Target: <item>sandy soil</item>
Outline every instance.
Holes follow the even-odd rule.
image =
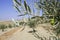
[[[21,31],[23,27],[19,28],[19,27],[13,29],[5,33],[0,36],[0,40],[41,40],[35,37],[34,36],[32,33],[28,33],[28,31],[33,30],[27,26],[26,26],[24,30],[22,31]],[[39,36],[43,38],[45,38],[44,37],[48,39],[46,40],[48,40],[49,36],[56,36],[54,34],[49,31],[45,29],[45,26],[42,27],[42,25],[38,25],[40,26],[37,26],[36,30],[38,31],[36,32]],[[45,25],[45,24],[44,23],[44,25]],[[44,40],[45,40],[46,39],[44,39]]]
[[[5,40],[41,40],[39,39],[38,39],[35,37],[34,36],[32,33],[28,33],[28,31],[33,30],[27,27],[22,31],[20,33],[20,30],[16,32],[10,37]],[[42,27],[37,27],[36,29],[37,31],[37,33],[40,37],[45,38],[43,37],[47,38],[47,40],[49,39],[49,36],[54,36],[56,35],[52,34],[48,31]],[[44,38],[44,40],[45,40],[45,39]]]
[[[13,36],[13,32],[14,33],[20,29],[20,27],[16,28],[15,28],[2,34],[1,36],[0,34],[0,40],[4,40],[11,36],[12,34]]]

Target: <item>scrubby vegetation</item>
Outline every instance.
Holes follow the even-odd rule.
[[[2,32],[6,31],[4,30],[8,28],[12,28],[14,27],[10,24],[6,25],[4,24],[0,24],[0,30],[2,30]]]
[[[7,27],[6,25],[2,24],[1,23],[0,28],[3,32]]]
[[[14,27],[10,24],[9,23],[8,28],[11,28]]]

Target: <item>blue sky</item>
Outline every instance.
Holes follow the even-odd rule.
[[[10,20],[12,17],[16,19],[17,17],[17,13],[13,7],[13,3],[12,0],[0,0],[0,20]]]
[[[12,0],[0,0],[0,20],[11,20],[11,18],[17,19],[21,18],[16,15],[18,15],[18,11],[17,13],[16,11],[13,7],[13,3]],[[31,0],[27,0],[28,4],[30,4],[31,2],[31,5],[33,1]]]

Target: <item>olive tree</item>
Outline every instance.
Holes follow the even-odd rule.
[[[42,9],[43,11],[43,15],[45,19],[45,17],[50,20],[50,22],[53,26],[54,29],[52,30],[56,31],[57,35],[60,33],[60,0],[39,0],[41,1],[34,3],[39,7],[36,9]]]
[[[36,25],[41,24],[39,22],[41,20],[41,17],[37,15],[37,16],[34,15],[36,13],[32,14],[32,11],[33,9],[31,9],[30,5],[27,4],[26,0],[23,1],[24,3],[21,2],[23,0],[20,0],[18,1],[18,0],[13,0],[14,5],[13,5],[14,7],[20,14],[18,15],[20,18],[22,16],[28,15],[28,22],[21,22],[21,23],[18,23],[22,25],[24,24],[24,26],[27,25],[34,30],[30,32],[33,33],[35,37],[40,38],[38,34],[36,34],[36,30],[34,29],[37,27]],[[22,23],[24,23],[22,24]],[[24,27],[25,28],[25,27]]]
[[[51,23],[54,29],[53,30],[56,31],[57,35],[60,33],[60,1],[59,0],[37,0],[34,4],[36,5],[34,6],[39,12],[41,10],[43,11],[42,17],[45,18],[46,20],[49,20],[49,23]],[[25,16],[25,15],[28,15],[29,16],[28,21],[26,24],[29,25],[29,27],[31,27],[33,29],[33,31],[35,31],[35,29],[34,29],[36,27],[36,24],[39,24],[38,22],[40,21],[40,16],[36,16],[34,14],[32,14],[32,10],[31,7],[27,4],[26,0],[23,1],[24,3],[21,2],[23,0],[20,0],[18,1],[18,0],[13,0],[14,5],[13,6],[14,6],[14,8],[16,8],[18,12],[20,13],[18,16]],[[33,17],[30,17],[30,16],[33,16]],[[37,17],[38,19],[35,18]],[[22,12],[24,12],[22,13]],[[36,7],[35,6],[36,6]],[[34,19],[34,20],[33,19]],[[35,20],[36,19],[36,20]],[[23,24],[24,24],[24,23]]]
[[[13,3],[14,3],[14,8],[16,8],[18,12],[21,13],[18,16],[22,17],[21,16],[25,16],[25,15],[28,15],[28,22],[26,24],[34,30],[34,29],[37,23],[38,23],[38,20],[40,20],[40,19],[35,20],[36,19],[36,17],[38,18],[40,18],[39,16],[34,16],[34,14],[32,14],[32,10],[31,7],[27,4],[26,0],[24,0],[24,3],[21,2],[23,0],[19,0],[19,1],[18,0],[13,0]],[[32,18],[31,16],[33,16]],[[34,17],[35,17],[35,18]],[[33,19],[34,19],[34,20]],[[33,21],[32,21],[33,20]],[[20,24],[21,24],[21,23]],[[23,24],[24,24],[24,23]]]

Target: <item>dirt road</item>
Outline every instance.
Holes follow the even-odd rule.
[[[33,37],[35,36],[31,34],[33,33],[28,33],[28,31],[32,30],[27,27],[22,31],[20,33],[20,30],[13,34],[11,37],[7,38],[7,40],[39,40],[41,39],[37,39],[36,37]],[[49,36],[54,36],[52,35],[46,30],[42,27],[39,27],[36,29],[39,34],[39,36],[43,38],[44,37],[48,38],[46,39],[48,40]],[[45,40],[45,39],[44,38],[44,40]]]

